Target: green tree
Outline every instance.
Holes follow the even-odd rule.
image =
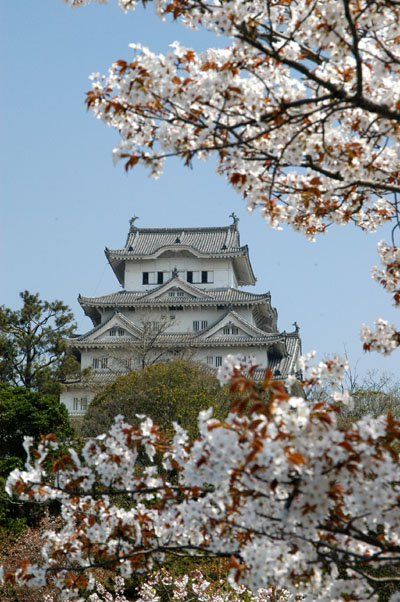
[[[76,327],[71,310],[62,302],[58,300],[50,302],[41,300],[38,293],[34,294],[24,290],[20,294],[23,304],[22,309],[12,310],[3,306],[0,309],[0,379],[6,382],[45,392],[57,392],[56,381],[62,380],[66,373],[78,369],[78,365],[74,358],[66,353],[66,337],[72,336]]]
[[[31,391],[23,387],[14,387],[6,383],[0,383],[0,525],[16,531],[21,528],[27,523],[35,522],[38,517],[42,515],[42,508],[37,505],[20,504],[10,499],[4,491],[5,480],[13,468],[22,468],[26,459],[26,454],[23,447],[24,436],[30,436],[37,440],[43,435],[53,432],[61,441],[69,439],[73,436],[73,432],[66,407],[60,403],[55,395]]]
[[[199,412],[212,406],[215,408],[215,417],[222,419],[227,415],[231,404],[231,397],[227,388],[221,388],[215,376],[196,364],[178,361],[148,365],[144,370],[121,376],[94,398],[85,416],[82,432],[85,436],[95,436],[106,431],[112,423],[114,416],[121,414],[130,422],[137,422],[136,414],[145,414],[151,417],[154,422],[169,431],[172,427],[172,423],[176,422],[188,430],[191,437],[195,437],[197,433],[197,416]]]

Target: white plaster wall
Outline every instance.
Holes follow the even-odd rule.
[[[219,356],[223,358],[229,354],[249,357],[251,356],[255,358],[256,363],[262,368],[267,368],[268,361],[266,349],[261,349],[254,347],[243,347],[238,346],[230,348],[222,347],[223,348],[214,347],[209,350],[203,349],[197,351],[194,359],[207,365],[207,356],[214,356],[214,363],[213,367],[215,367],[215,357]]]
[[[95,393],[82,388],[75,388],[77,389],[63,391],[60,396],[60,402],[65,404],[70,415],[81,415],[86,413],[80,409],[80,402],[79,405],[79,409],[77,410],[74,409],[74,398],[78,398],[79,402],[82,398],[86,398],[88,405],[93,399],[95,397]]]
[[[129,353],[126,353],[122,348],[108,347],[110,348],[100,349],[94,348],[82,351],[81,358],[81,369],[92,368],[93,371],[107,373],[112,372],[119,373],[125,371],[123,362],[126,357],[130,357]],[[93,369],[93,359],[101,359],[103,358],[107,358],[107,369]]]
[[[150,272],[162,271],[171,272],[176,269],[185,273],[182,277],[186,281],[186,275],[186,271],[214,271],[213,283],[192,283],[201,288],[237,287],[237,283],[232,264],[231,259],[201,259],[194,257],[186,257],[178,255],[175,257],[163,257],[156,259],[152,259],[141,261],[126,261],[125,268],[124,288],[128,291],[144,291],[154,289],[157,285],[142,285],[142,275],[143,271]]]
[[[153,320],[159,320],[164,316],[175,316],[175,323],[167,332],[187,332],[192,330],[194,320],[207,320],[209,326],[219,320],[226,313],[226,309],[218,310],[216,306],[211,307],[193,308],[189,307],[181,311],[177,310],[159,309],[151,307],[135,310],[133,313],[126,308],[121,308],[120,312],[129,320],[140,327],[144,321]],[[254,324],[252,310],[245,306],[240,307],[235,307],[234,311],[250,324]],[[103,312],[102,323],[110,319],[114,313],[114,310],[108,310]],[[179,298],[171,300],[171,305],[179,306]]]
[[[232,347],[212,347],[208,349],[193,350],[193,358],[206,364],[207,356],[220,356],[224,357],[229,354],[244,356],[254,356],[258,364],[262,367],[267,367],[267,352],[265,348],[250,347],[237,345]],[[115,372],[115,375],[124,371],[123,362],[124,358],[135,358],[134,350],[130,353],[126,351],[115,349],[103,350],[94,349],[86,351],[82,354],[82,368],[92,367],[93,363],[93,358],[97,358],[108,357],[108,370],[99,370],[99,372]],[[137,369],[138,366],[132,360],[132,369]],[[155,349],[154,352],[157,356],[160,350]],[[165,350],[167,356],[169,350]],[[71,400],[74,396],[72,394]]]
[[[126,316],[141,328],[142,323],[149,320],[159,320],[165,317],[174,317],[174,321],[170,328],[165,332],[170,333],[182,333],[193,332],[193,321],[208,321],[208,327],[220,319],[225,312],[224,310],[218,310],[214,307],[208,308],[206,307],[201,310],[188,308],[181,311],[168,311],[170,310],[159,311],[149,308],[149,310],[139,311],[134,312],[134,316]]]

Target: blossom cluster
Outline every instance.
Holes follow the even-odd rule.
[[[157,593],[162,589],[167,593],[170,602],[190,602],[194,600],[201,602],[292,602],[302,599],[293,596],[286,590],[271,588],[263,588],[254,594],[245,587],[236,585],[231,586],[222,579],[217,583],[212,583],[205,578],[201,571],[197,569],[186,575],[175,577],[166,570],[159,571],[153,575],[139,590],[137,602],[158,602],[160,598]]]
[[[158,56],[139,44],[132,44],[133,59],[115,62],[106,78],[94,78],[92,91],[88,97],[88,107],[100,118],[120,132],[121,142],[114,152],[115,160],[124,159],[128,168],[140,162],[150,168],[153,176],[159,176],[165,157],[176,154],[188,161],[194,156],[204,159],[216,152],[219,160],[218,169],[238,191],[246,196],[250,209],[260,206],[268,222],[274,226],[287,222],[312,237],[330,221],[341,224],[351,221],[363,229],[373,230],[394,215],[389,195],[399,187],[397,164],[398,130],[395,123],[400,119],[399,56],[400,13],[397,5],[387,2],[375,4],[348,1],[344,3],[329,1],[311,7],[307,1],[283,3],[230,0],[226,2],[206,1],[160,0],[154,4],[155,12],[163,18],[170,12],[190,28],[204,27],[231,38],[230,46],[198,53],[175,42],[170,53]],[[136,2],[119,1],[122,9],[135,8]]]
[[[395,246],[388,246],[383,240],[378,243],[378,253],[383,267],[380,270],[377,265],[373,267],[371,272],[373,278],[383,286],[388,292],[392,294],[395,306],[400,306],[400,248]]]
[[[168,595],[169,602],[191,602],[195,600],[199,602],[293,602],[302,598],[292,596],[288,591],[274,588],[261,589],[255,594],[243,586],[231,586],[223,579],[212,583],[206,579],[200,570],[193,570],[189,575],[175,576],[165,569],[152,574],[139,589],[135,598],[136,602],[160,602],[160,590]],[[97,579],[94,586],[96,591],[89,596],[89,602],[129,602],[125,595],[125,580],[117,575],[114,579],[114,594],[110,593]],[[47,594],[43,597],[43,602],[56,602],[53,595]]]
[[[374,331],[364,324],[361,329],[361,339],[363,342],[363,346],[365,350],[370,351],[370,350],[377,351],[385,355],[388,355],[394,351],[400,344],[400,333],[397,331],[395,326],[382,319],[377,319],[374,324]]]
[[[211,410],[199,413],[198,422],[200,436],[192,443],[184,430],[176,424],[173,440],[167,442],[150,420],[141,417],[139,426],[127,424],[119,415],[108,433],[86,443],[80,455],[73,448],[49,465],[49,454],[54,457],[58,444],[51,435],[43,439],[30,454],[25,471],[12,471],[6,489],[23,500],[41,501],[58,500],[62,510],[63,527],[46,533],[40,566],[24,562],[4,580],[41,587],[48,579],[62,590],[63,599],[79,598],[79,588],[94,588],[93,568],[97,565],[112,568],[127,578],[135,571],[149,571],[168,554],[178,553],[196,557],[230,558],[230,582],[245,586],[253,592],[270,587],[285,588],[293,597],[301,594],[306,602],[375,599],[373,570],[384,566],[390,582],[391,568],[400,558],[400,486],[399,461],[400,423],[391,416],[365,417],[347,429],[337,428],[338,407],[333,401],[310,403],[303,396],[291,396],[267,368],[263,382],[254,382],[248,373],[234,372],[230,387],[235,397],[230,414],[223,423],[213,418]],[[341,386],[344,363],[311,369],[304,379],[307,383],[314,378],[331,383],[336,373],[338,390]],[[27,449],[32,450],[32,441],[27,441]]]
[[[244,359],[240,355],[236,356],[229,354],[224,357],[222,364],[218,370],[217,377],[221,385],[223,385],[230,381],[233,377],[241,372],[241,371],[246,372],[251,371],[252,368],[256,366],[256,362],[255,357],[252,357]]]

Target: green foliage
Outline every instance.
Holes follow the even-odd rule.
[[[172,423],[176,422],[188,430],[190,437],[197,436],[197,416],[199,411],[214,407],[216,417],[222,419],[227,415],[231,402],[231,397],[227,388],[221,388],[216,378],[198,365],[181,361],[172,361],[148,366],[144,370],[119,377],[115,382],[94,398],[85,416],[82,432],[85,436],[96,436],[109,428],[115,415],[122,414],[129,422],[138,422],[137,414],[145,414],[151,417],[154,422],[169,432],[172,431]]]
[[[71,438],[73,434],[66,407],[58,401],[57,397],[53,395],[34,392],[22,387],[14,387],[5,383],[0,383],[0,525],[17,532],[27,524],[34,524],[42,514],[42,508],[37,505],[22,504],[10,499],[4,490],[5,482],[8,475],[14,468],[22,468],[26,459],[26,454],[23,448],[23,441],[25,436],[32,436],[35,440],[39,440],[41,435],[45,435],[53,431],[61,441]]]
[[[45,392],[58,392],[58,386],[56,381],[62,380],[66,373],[78,368],[77,362],[71,357],[66,354],[66,343],[65,338],[72,336],[76,326],[73,320],[73,314],[67,305],[57,300],[50,302],[41,300],[38,294],[32,294],[24,290],[20,294],[23,304],[21,309],[14,311],[4,306],[0,307],[0,380]]]
[[[41,434],[55,433],[59,439],[64,440],[70,438],[73,434],[66,407],[58,401],[57,396],[30,391],[23,387],[13,387],[4,383],[0,383],[0,459],[9,461],[11,457],[25,459],[25,453],[22,447],[24,436],[28,435],[38,440]]]

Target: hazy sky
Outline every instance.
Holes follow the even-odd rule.
[[[141,42],[157,52],[165,52],[175,39],[198,50],[207,45],[222,45],[225,41],[203,33],[193,34],[177,24],[163,23],[154,16],[151,7],[124,16],[113,1],[110,5],[90,5],[80,9],[71,9],[60,0],[0,0],[1,83],[1,304],[14,308],[19,306],[19,291],[27,289],[49,300],[60,298],[73,308],[81,332],[88,331],[92,324],[84,315],[77,301],[78,293],[89,296],[105,294],[121,289],[103,254],[104,247],[120,248],[125,242],[130,216],[139,215],[138,227],[228,225],[232,210],[240,217],[241,243],[249,245],[252,264],[258,281],[255,287],[247,287],[252,292],[271,291],[273,305],[278,308],[280,330],[292,331],[294,320],[300,325],[304,351],[316,349],[321,357],[346,349],[353,364],[357,363],[360,374],[369,369],[398,373],[400,350],[388,358],[363,353],[359,337],[360,325],[382,317],[398,323],[400,316],[391,305],[391,300],[369,276],[370,267],[377,262],[376,244],[387,232],[369,236],[350,227],[333,228],[314,244],[289,230],[272,231],[258,214],[249,215],[243,201],[224,180],[216,175],[214,163],[195,162],[193,170],[188,170],[178,161],[168,162],[161,178],[154,182],[141,167],[126,175],[122,165],[113,166],[110,154],[118,136],[85,110],[84,97],[90,86],[88,77],[93,71],[105,72],[114,60],[131,58],[130,42]]]

